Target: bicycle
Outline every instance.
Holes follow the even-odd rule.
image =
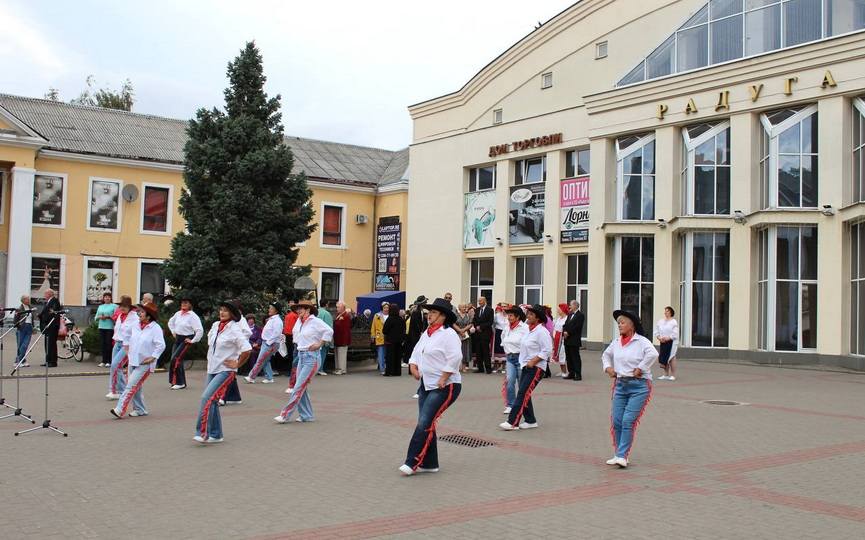
[[[64,315],[60,315],[60,323],[66,327],[66,337],[62,339],[57,339],[57,357],[65,360],[74,359],[78,362],[83,362],[84,353],[83,346],[80,335],[80,330],[74,328],[74,322]]]

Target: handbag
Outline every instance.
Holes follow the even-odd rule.
[[[57,336],[58,341],[66,339],[68,334],[68,329],[66,324],[68,320],[64,317],[60,317],[58,320],[59,326]]]
[[[288,351],[284,336],[283,336],[280,343],[278,350],[279,353],[282,357],[287,358],[288,356]]]

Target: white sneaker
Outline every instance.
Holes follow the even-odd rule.
[[[418,395],[417,393],[412,396],[413,399],[419,399],[419,393]]]
[[[299,417],[295,419],[296,424],[297,423],[314,422],[314,420],[312,419],[303,419]]]
[[[522,429],[531,429],[536,428],[538,427],[538,423],[533,423],[523,422],[519,424],[519,428]]]
[[[327,373],[323,371],[318,371],[316,374],[316,375],[325,376],[327,375]]]
[[[663,375],[657,378],[660,380],[667,380],[669,377],[665,375]]]
[[[120,398],[121,396],[121,394],[115,393],[109,393],[104,396],[108,399],[112,399],[115,400]]]
[[[262,381],[262,384],[270,384],[274,383],[274,380],[272,379],[266,379]]]
[[[142,413],[138,411],[133,411],[128,415],[131,417],[136,417],[145,416],[148,414],[146,413]]]
[[[426,468],[418,467],[418,469],[414,472],[419,473],[435,473],[439,471],[439,468]]]
[[[100,363],[99,362],[98,367],[105,367],[105,364],[104,363]]]
[[[400,466],[398,470],[405,475],[408,476],[412,475],[415,471],[409,466],[404,464]]]
[[[275,417],[274,416],[274,420],[281,424],[287,422],[287,419],[284,417],[279,415]]]
[[[204,437],[197,435],[193,437],[193,440],[200,443],[204,443],[205,441]]]
[[[521,428],[518,426],[514,426],[511,424],[507,422],[502,422],[499,427],[503,430],[509,431],[512,430],[518,430]]]
[[[252,378],[248,376],[245,376],[244,379],[246,381],[249,383],[255,383],[255,379]]]
[[[182,389],[186,387],[186,385],[180,385],[176,384],[170,387],[172,388],[170,389],[175,390]]]
[[[621,468],[626,468],[628,465],[628,461],[626,458],[622,457],[616,457],[614,460],[613,465],[615,465]]]
[[[209,438],[204,441],[206,443],[219,443],[224,442],[224,438]]]
[[[668,380],[673,381],[677,380],[676,379],[675,376],[670,376],[669,375]]]
[[[509,414],[512,410],[512,408],[511,407],[507,407],[503,410],[502,414]]]
[[[406,363],[402,363],[401,366],[402,368],[406,368],[410,366]]]
[[[292,394],[294,392],[294,388],[290,387],[285,390],[286,395],[287,394]]]
[[[230,405],[242,404],[242,400],[239,400],[235,401],[224,401],[225,404]]]
[[[219,399],[218,401],[218,405],[222,406],[226,405],[224,404],[226,403],[224,399]]]
[[[616,465],[616,463],[618,459],[616,456],[613,456],[612,458],[606,461],[606,464],[609,465]]]

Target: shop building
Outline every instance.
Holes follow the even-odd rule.
[[[599,348],[614,336],[613,309],[635,310],[650,328],[670,305],[676,310],[681,329],[680,357],[733,358],[775,363],[820,363],[865,370],[865,61],[865,2],[858,0],[652,0],[644,2],[584,0],[574,4],[495,58],[457,92],[413,105],[412,186],[407,210],[413,235],[408,239],[409,295],[452,290],[460,299],[554,304],[576,298],[583,304],[588,347]]]
[[[171,238],[185,227],[176,207],[181,191],[186,121],[0,94],[0,294],[3,305],[16,305],[22,293],[41,299],[44,289],[55,288],[64,307],[81,308],[76,316],[88,315],[87,306],[100,302],[103,291],[140,298],[145,291],[161,295],[169,290],[158,266],[169,255]],[[404,275],[400,260],[401,240],[406,231],[408,151],[392,151],[292,137],[285,137],[295,156],[294,172],[307,172],[318,229],[300,249],[298,265],[311,264],[319,298],[350,299],[374,290],[377,275],[387,275],[378,281],[399,284]],[[376,243],[380,228],[397,241],[389,244],[390,263],[378,273]]]

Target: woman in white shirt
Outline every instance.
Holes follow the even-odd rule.
[[[203,443],[216,443],[223,442],[224,438],[218,402],[235,379],[237,369],[245,363],[251,350],[248,329],[244,329],[246,323],[241,323],[241,313],[239,308],[231,302],[221,302],[219,306],[219,320],[214,322],[208,334],[207,375],[197,420],[195,441]]]
[[[502,414],[510,414],[516,398],[521,367],[519,361],[520,347],[523,339],[528,332],[528,327],[525,323],[526,316],[524,311],[518,306],[506,306],[504,311],[508,319],[508,326],[502,332],[502,346],[506,356],[506,375],[504,379],[503,394],[505,407]]]
[[[545,306],[537,304],[526,308],[526,322],[528,330],[520,345],[519,362],[520,366],[519,389],[507,421],[500,424],[500,428],[504,430],[513,430],[537,428],[538,424],[535,416],[531,397],[535,388],[542,378],[545,372],[547,364],[552,352],[552,339],[550,333],[544,324],[548,321]]]
[[[407,456],[404,464],[399,467],[399,471],[406,475],[418,473],[436,473],[439,469],[436,428],[437,421],[448,407],[455,402],[461,391],[461,378],[460,367],[462,356],[460,339],[453,326],[457,318],[450,302],[441,298],[436,298],[433,303],[423,304],[420,309],[428,310],[427,317],[428,327],[421,335],[409,361],[410,372],[420,383],[418,390],[418,422],[408,446]]]
[[[613,393],[611,418],[613,441],[615,455],[605,463],[623,468],[628,466],[628,457],[633,441],[634,432],[650,399],[652,384],[651,366],[659,356],[653,345],[645,336],[639,317],[627,311],[617,310],[612,313],[617,323],[620,337],[612,341],[602,355],[602,361],[605,373],[616,380]]]
[[[158,318],[157,309],[153,303],[137,305],[139,324],[139,329],[133,332],[131,339],[127,342],[124,338],[129,364],[129,381],[120,398],[116,407],[110,411],[116,418],[122,418],[126,413],[128,407],[131,401],[134,410],[129,415],[133,417],[144,416],[148,414],[144,399],[143,383],[155,369],[157,360],[165,349],[162,327],[157,322]]]
[[[665,309],[665,318],[659,320],[653,334],[658,340],[660,344],[659,363],[664,368],[664,374],[658,378],[661,380],[666,380],[675,381],[676,368],[675,364],[679,333],[679,327],[677,322],[674,318],[675,312],[672,307],[668,306]]]
[[[124,336],[127,341],[131,340],[134,325],[140,325],[137,314],[132,306],[130,297],[125,295],[120,298],[116,315],[113,334],[114,346],[112,352],[112,361],[110,365],[109,392],[106,396],[107,399],[119,399],[126,386],[126,377],[124,370],[127,359],[126,347],[124,343]]]
[[[262,331],[262,348],[254,366],[251,369],[249,375],[243,378],[250,383],[254,383],[256,377],[263,367],[264,371],[264,379],[263,383],[273,383],[273,372],[271,362],[271,358],[279,348],[280,344],[283,339],[283,323],[281,318],[282,308],[278,302],[274,302],[269,305],[268,312],[268,319]]]
[[[192,309],[192,296],[185,295],[180,297],[180,309],[168,320],[168,329],[176,339],[169,364],[169,384],[173,390],[186,388],[186,379],[183,358],[192,344],[200,341],[203,336],[204,331],[202,323],[199,317]]]

